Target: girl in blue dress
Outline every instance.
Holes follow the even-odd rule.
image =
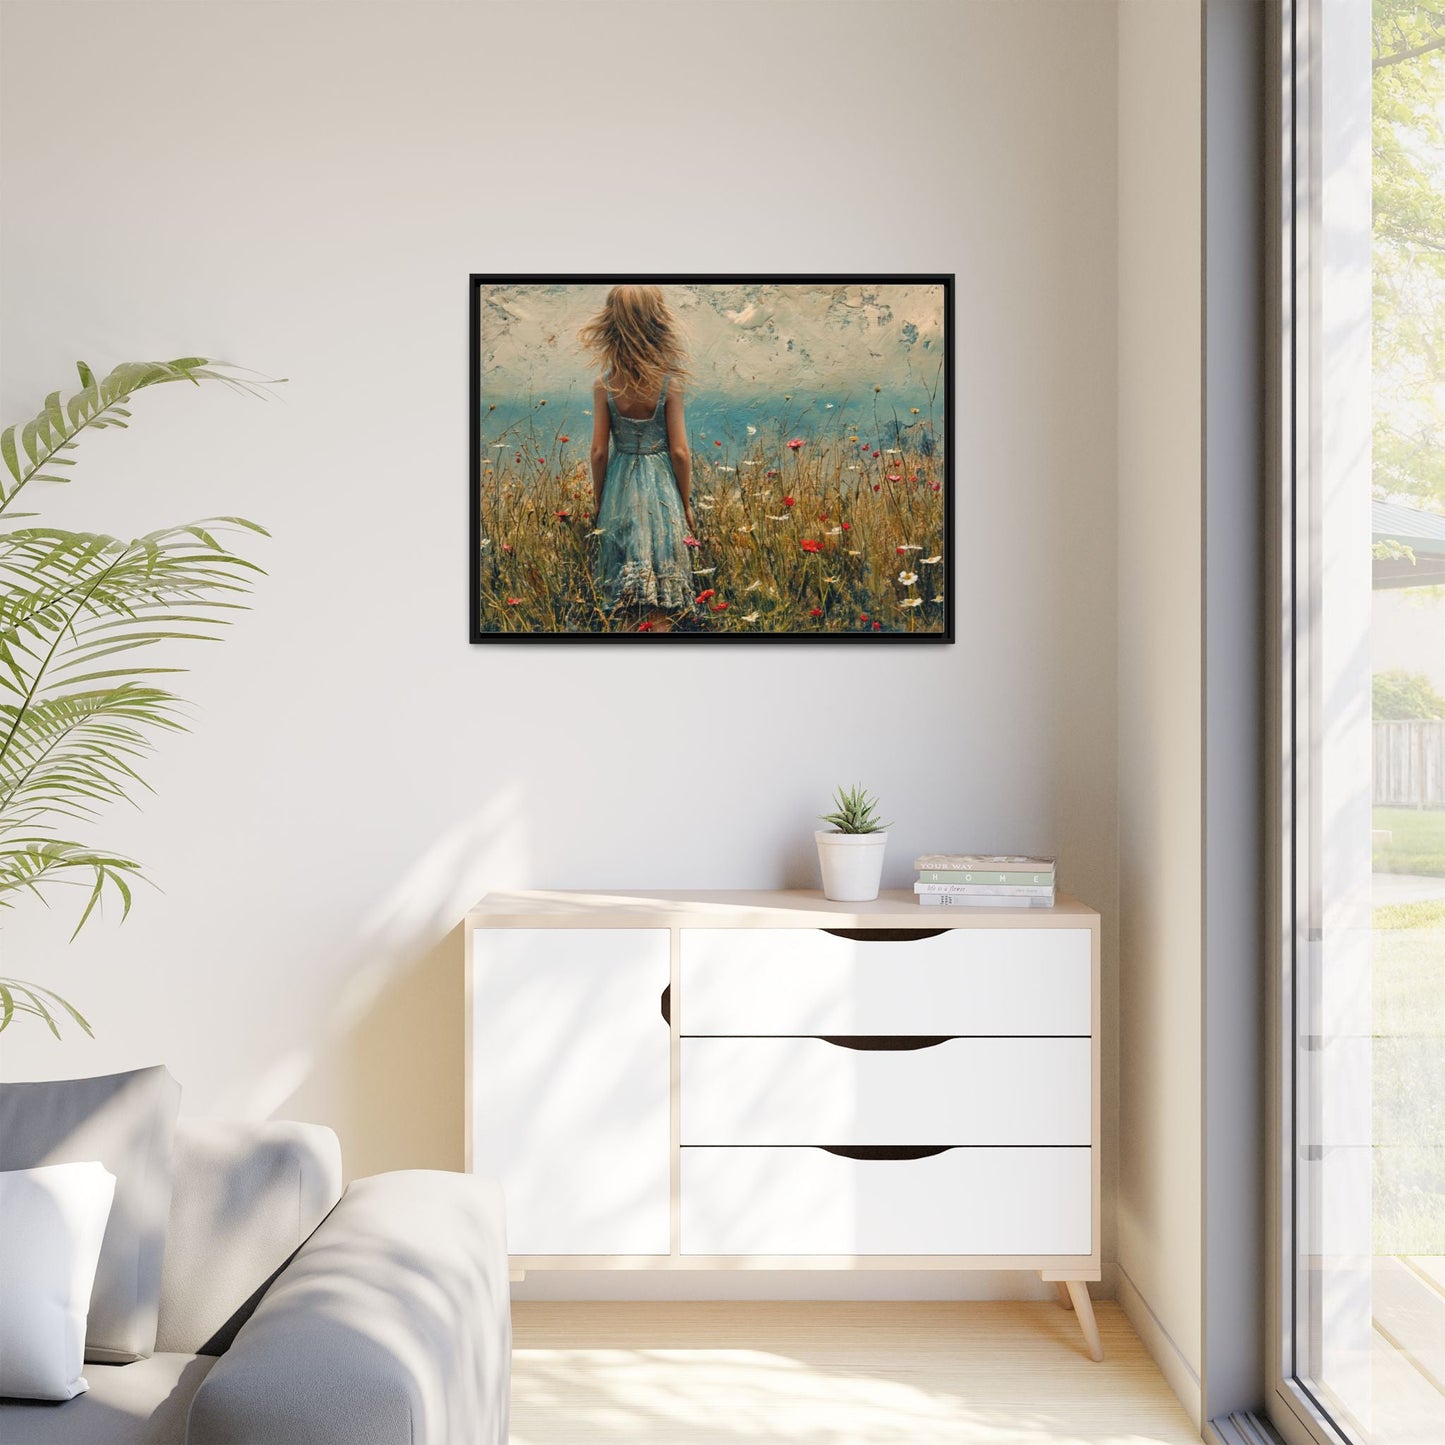
[[[693,605],[693,582],[688,544],[695,526],[690,502],[691,469],[684,411],[685,350],[678,323],[659,287],[621,284],[611,289],[601,310],[580,332],[581,343],[597,357],[603,370],[594,388],[594,426],[591,461],[597,527],[601,529],[597,583],[606,609],[635,618],[640,629],[660,632],[670,630],[675,615]]]

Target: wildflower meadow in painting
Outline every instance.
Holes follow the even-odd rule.
[[[474,277],[473,294],[472,640],[527,637],[951,639],[951,277],[848,279],[552,279]]]

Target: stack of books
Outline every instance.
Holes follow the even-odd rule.
[[[920,905],[1003,907],[1052,907],[1055,896],[1056,859],[1014,855],[926,854],[915,860],[918,878],[914,888]]]

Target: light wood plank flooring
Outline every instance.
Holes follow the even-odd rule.
[[[1200,1438],[1115,1302],[1096,1302],[1106,1361],[1097,1365],[1086,1356],[1074,1315],[1053,1303],[757,1303],[515,1302],[511,1445],[875,1445],[1038,1445],[1196,1445]]]

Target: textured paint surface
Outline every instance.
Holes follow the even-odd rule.
[[[933,393],[940,383],[943,352],[943,290],[935,285],[865,282],[851,285],[772,283],[663,285],[663,290],[687,337],[693,393],[702,400],[715,395],[733,405],[779,403],[789,393],[816,406],[861,404],[871,409],[875,386],[885,387],[891,401],[910,406]],[[531,284],[482,286],[482,389],[489,401],[522,400],[549,393],[587,397],[597,369],[576,341],[579,328],[598,311],[610,286],[603,284]]]

